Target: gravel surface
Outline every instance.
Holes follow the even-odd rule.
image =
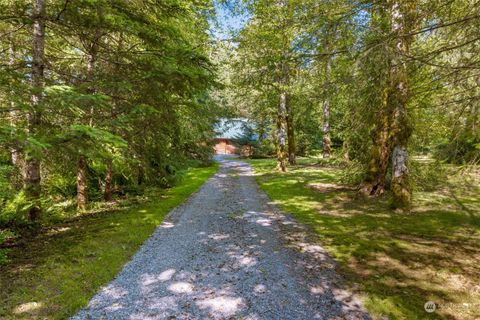
[[[268,198],[257,186],[250,167],[241,161],[224,159],[218,172],[182,205],[174,209],[113,281],[101,290],[73,319],[299,319],[370,319],[358,300],[343,284],[335,269],[335,264],[320,246],[309,240],[309,232],[271,205]]]

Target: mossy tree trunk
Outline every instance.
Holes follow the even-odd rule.
[[[291,36],[289,33],[291,26],[291,20],[292,8],[291,3],[287,0],[278,0],[277,4],[280,8],[278,20],[279,26],[278,31],[280,35],[278,39],[280,44],[278,54],[278,60],[275,64],[276,66],[278,91],[280,100],[278,105],[277,118],[277,169],[283,172],[287,172],[286,165],[287,157],[290,164],[296,164],[296,149],[294,133],[293,108],[289,97],[291,90],[290,85],[290,54]]]
[[[368,166],[367,176],[362,189],[362,193],[371,196],[380,196],[384,194],[385,190],[385,182],[389,165],[391,152],[390,135],[390,112],[388,103],[390,92],[388,88],[385,88],[383,92],[381,107],[376,118],[376,125],[373,134],[373,138],[370,159]]]
[[[408,177],[408,143],[411,133],[411,129],[407,114],[407,107],[409,98],[408,83],[408,73],[406,59],[409,55],[409,49],[412,38],[410,34],[414,24],[415,0],[398,1],[394,0],[389,2],[388,15],[386,11],[381,12],[389,20],[390,32],[393,38],[388,66],[388,82],[383,92],[381,109],[376,117],[376,128],[374,132],[371,158],[365,182],[362,188],[363,193],[374,196],[383,195],[385,188],[385,181],[391,161],[392,178],[391,185],[393,206],[397,208],[408,208],[411,203],[411,190]]]
[[[277,127],[277,170],[284,172],[286,172],[286,141],[287,137],[286,128],[286,112],[287,94],[283,91],[280,96],[277,114],[277,119],[276,123]]]
[[[293,108],[291,104],[290,98],[287,94],[286,97],[286,112],[287,110],[286,119],[287,128],[288,148],[288,161],[290,165],[295,165],[296,163],[296,144],[295,140],[294,121]]]
[[[409,55],[409,52],[412,36],[407,35],[412,32],[412,25],[414,25],[415,5],[415,0],[406,0],[404,1],[392,1],[391,8],[391,14],[392,32],[396,37],[394,57],[390,75],[392,94],[390,101],[392,108],[392,124],[391,128],[392,146],[393,150],[392,155],[392,178],[391,187],[393,196],[392,203],[395,208],[401,208],[408,209],[411,204],[411,189],[409,181],[408,166],[408,142],[411,135],[411,128],[407,113],[407,107],[409,98],[408,77],[408,73],[406,59]]]
[[[331,66],[331,58],[332,57],[328,56],[325,66],[325,81],[324,85],[325,89],[323,101],[323,136],[322,140],[323,148],[323,158],[326,159],[330,158],[331,154],[331,147],[330,124],[330,94],[329,90],[330,84],[329,85],[330,80]]]
[[[371,62],[373,70],[369,71],[377,80],[375,84],[378,88],[379,96],[378,102],[379,108],[373,106],[376,111],[372,118],[374,123],[374,127],[371,136],[372,140],[372,144],[370,152],[370,157],[367,168],[366,177],[361,189],[362,193],[369,196],[382,196],[385,192],[385,183],[391,154],[390,133],[391,112],[389,108],[390,90],[388,81],[382,79],[388,78],[390,63],[386,49],[381,57],[375,55]],[[378,29],[380,33],[385,34],[390,33],[386,22],[389,18],[384,5],[376,8],[372,8],[371,15],[372,17],[370,22],[371,28]],[[376,75],[380,66],[380,76]],[[379,61],[379,59],[386,59],[383,61]],[[380,62],[384,63],[383,66]]]

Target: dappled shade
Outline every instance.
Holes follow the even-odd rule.
[[[164,319],[174,315],[178,319],[201,318],[224,319],[240,317],[246,319],[329,319],[338,317],[355,319],[370,318],[362,309],[360,301],[345,284],[336,272],[336,264],[319,244],[311,242],[306,229],[286,216],[277,213],[277,209],[269,203],[269,199],[256,186],[251,169],[242,162],[220,159],[222,166],[219,172],[203,186],[197,194],[171,213],[112,283],[102,289],[74,319],[83,319],[89,316],[94,317],[141,319]]]
[[[466,184],[466,179],[462,178],[460,187],[456,181],[457,188],[453,191],[440,188],[434,192],[417,192],[412,212],[408,214],[388,209],[387,199],[377,200],[359,196],[354,187],[344,184],[341,180],[343,174],[342,169],[337,167],[317,165],[315,159],[301,161],[301,165],[291,169],[286,175],[273,172],[274,162],[270,160],[251,160],[257,172],[260,185],[275,202],[284,210],[291,213],[299,222],[307,224],[316,232],[318,239],[340,263],[348,279],[357,284],[365,296],[366,306],[377,315],[413,319],[425,314],[424,304],[430,300],[440,304],[439,313],[431,314],[431,318],[477,319],[480,314],[476,306],[480,300],[480,274],[478,266],[480,259],[480,201],[478,184]],[[317,250],[306,244],[302,250],[306,251]]]

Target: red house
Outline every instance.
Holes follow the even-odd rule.
[[[221,154],[225,155],[234,154],[250,155],[252,147],[246,146],[239,146],[237,140],[243,136],[247,134],[247,129],[252,127],[252,126],[247,119],[237,118],[239,119],[220,119],[215,128],[216,135],[214,149],[216,154]]]
[[[224,138],[216,138],[215,140],[215,144],[214,148],[215,150],[215,154],[236,154],[237,152],[237,148],[233,143],[232,139]]]

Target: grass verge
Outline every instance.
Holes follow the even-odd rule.
[[[219,168],[216,164],[210,167],[189,169],[181,183],[172,188],[159,191],[149,203],[129,208],[86,216],[67,222],[56,225],[32,238],[23,239],[22,243],[9,252],[10,263],[0,267],[0,319],[64,319],[72,315],[87,303],[100,287],[110,281],[116,275],[144,241],[149,237],[168,212],[181,203],[204,183]]]
[[[387,200],[360,198],[353,188],[340,184],[341,169],[315,165],[315,160],[300,160],[300,165],[293,167],[285,174],[274,172],[275,163],[271,160],[249,160],[256,172],[258,183],[271,199],[285,211],[290,213],[300,222],[311,226],[321,243],[340,264],[342,271],[348,280],[357,284],[364,298],[365,305],[376,319],[480,319],[480,199],[480,189],[478,185],[468,186],[460,181],[453,185],[449,182],[450,189],[440,188],[430,192],[415,192],[414,209],[409,215],[389,210]],[[430,300],[436,302],[438,307],[434,313],[426,313],[423,305]]]

